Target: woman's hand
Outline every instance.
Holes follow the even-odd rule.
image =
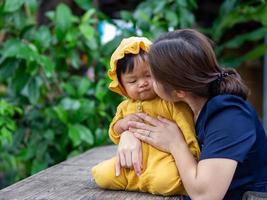
[[[135,172],[138,177],[141,173],[142,167],[142,153],[141,144],[140,140],[135,137],[130,131],[126,131],[121,134],[121,136],[120,141],[118,147],[117,156],[115,166],[115,172],[116,176],[119,176],[121,167],[132,168],[134,168]]]
[[[150,144],[158,149],[159,149],[166,152],[172,153],[172,149],[178,146],[181,141],[185,142],[184,141],[184,139],[182,135],[180,130],[175,122],[166,119],[161,117],[155,118],[153,118],[143,113],[138,113],[139,117],[144,121],[149,123],[150,124],[146,124],[141,122],[132,122],[134,121],[129,122],[130,129],[131,133],[132,131],[136,137],[145,142]]]

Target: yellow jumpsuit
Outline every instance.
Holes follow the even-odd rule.
[[[169,154],[156,149],[152,146],[142,142],[143,168],[142,174],[138,177],[135,173],[133,169],[122,168],[120,177],[115,177],[115,158],[103,162],[99,164],[92,169],[92,173],[95,180],[98,185],[103,188],[117,190],[127,190],[149,192],[153,194],[166,195],[171,195],[186,194],[183,186],[173,157]],[[186,104],[182,103],[173,104],[165,101],[159,98],[147,101],[142,101],[124,100],[118,107],[117,112],[110,126],[109,135],[112,141],[117,145],[121,136],[113,131],[113,127],[116,122],[129,114],[139,112],[144,112],[154,117],[161,116],[174,121],[177,123],[184,135],[186,141],[189,146],[191,151],[197,159],[199,155],[199,150],[197,141],[195,137],[194,126],[191,110]]]
[[[138,178],[133,169],[122,168],[120,176],[116,177],[115,174],[115,157],[100,163],[92,168],[92,174],[98,186],[106,189],[119,190],[138,191],[161,195],[179,195],[186,194],[186,192],[181,181],[174,159],[171,154],[163,152],[148,144],[142,142],[143,169],[141,174]],[[116,133],[113,128],[115,123],[119,120],[130,114],[138,112],[144,112],[153,117],[161,116],[168,119],[175,121],[180,128],[189,147],[193,155],[198,159],[200,153],[197,141],[195,135],[193,117],[191,109],[184,103],[169,103],[157,97],[155,99],[146,101],[134,100],[129,98],[125,100],[118,106],[116,114],[110,125],[109,132],[110,139],[116,144],[118,144],[120,139],[120,134]],[[112,56],[110,64],[111,68],[108,75],[112,80],[109,86],[111,90],[119,94],[128,97],[122,85],[119,83],[116,71],[116,65],[118,60],[124,57],[126,53],[138,54],[140,49],[148,52],[150,41],[145,38],[137,37],[133,37],[123,40]]]

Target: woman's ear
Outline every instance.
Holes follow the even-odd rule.
[[[176,92],[175,90],[175,96],[180,99],[180,98],[184,98],[186,96],[186,92],[181,90],[177,90]]]

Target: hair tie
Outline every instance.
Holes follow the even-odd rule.
[[[230,75],[228,72],[222,72],[217,75],[217,79],[216,80],[219,85],[223,79],[224,81],[224,78]]]

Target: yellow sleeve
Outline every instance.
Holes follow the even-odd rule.
[[[189,106],[185,103],[180,102],[178,103],[173,104],[173,109],[170,109],[172,116],[173,119],[177,124],[181,130],[185,139],[185,140],[188,145],[190,149],[190,150],[196,159],[198,160],[200,155],[200,151],[197,139],[196,137],[194,120],[193,117],[193,113]]]
[[[127,104],[128,100],[125,100],[118,105],[116,113],[110,124],[109,129],[109,136],[112,142],[113,140],[113,143],[118,144],[120,139],[120,134],[116,133],[114,130],[114,126],[116,123],[118,121],[124,117],[123,112],[124,111],[126,110],[127,106]]]

